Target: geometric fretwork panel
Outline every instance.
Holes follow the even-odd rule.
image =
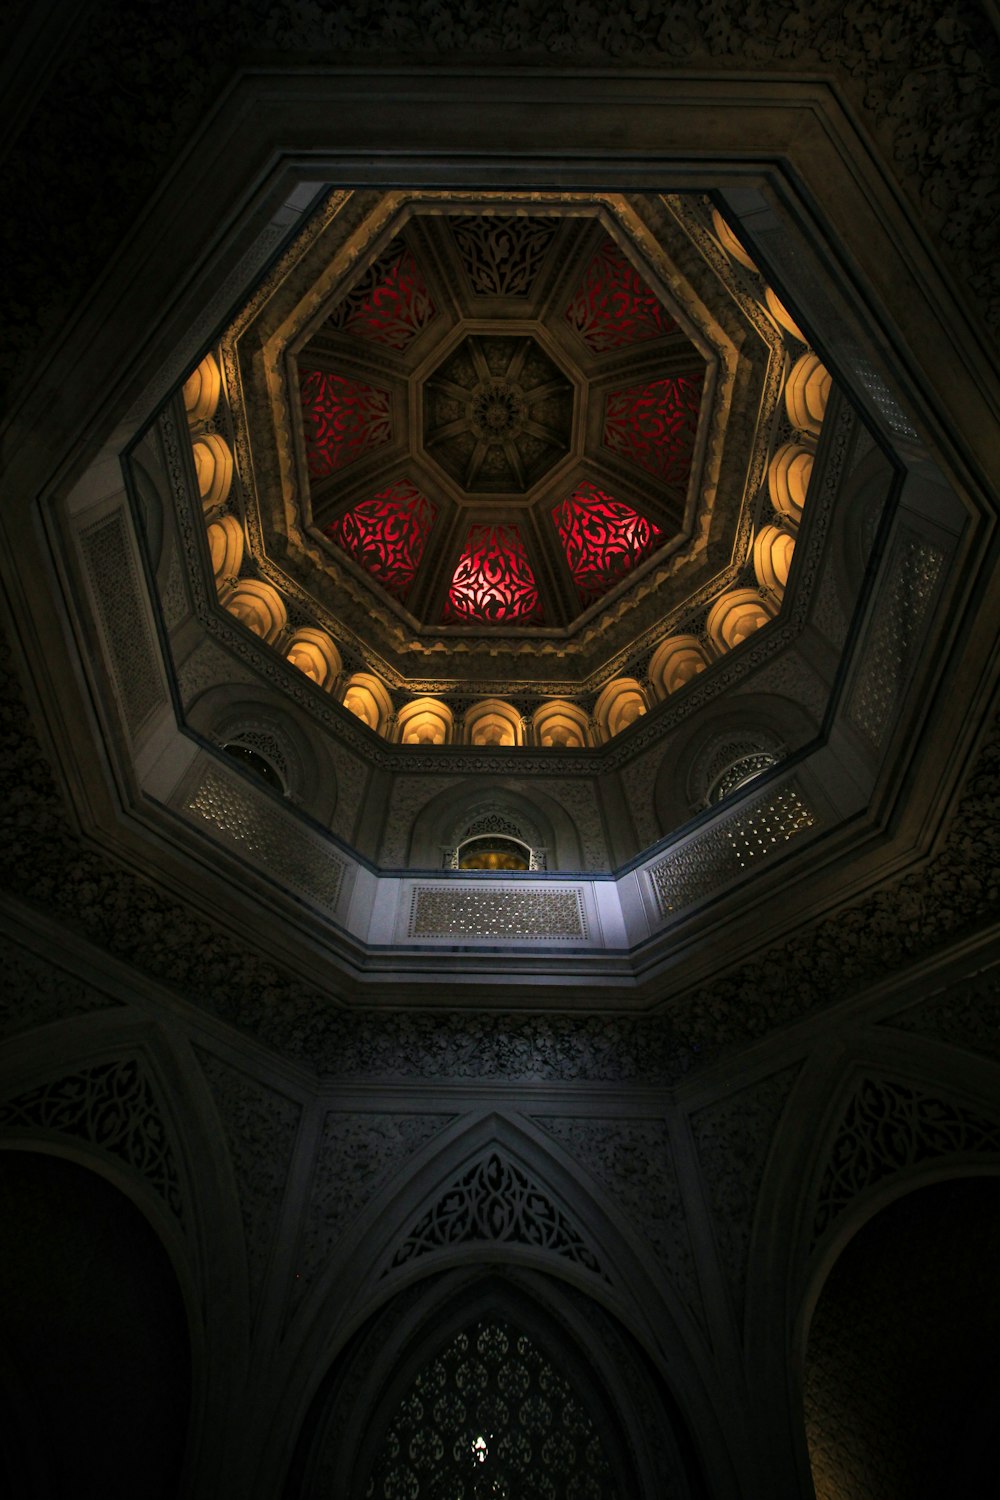
[[[599,598],[625,573],[632,569],[655,549],[664,535],[655,524],[628,505],[599,490],[589,483],[580,483],[572,495],[553,508],[552,517],[565,553],[569,569],[584,606]]]
[[[402,601],[406,598],[420,563],[436,514],[435,505],[409,481],[401,480],[383,489],[375,496],[354,506],[326,529],[326,535],[347,553],[390,593]]]
[[[359,282],[336,307],[328,320],[328,325],[338,331],[345,331],[383,344],[395,350],[403,350],[434,317],[435,307],[411,252],[397,239],[368,270]]]
[[[0,1132],[33,1129],[52,1131],[79,1139],[106,1151],[146,1178],[178,1218],[182,1217],[181,1191],[176,1164],[148,1079],[134,1059],[125,1059],[80,1069],[78,1073],[41,1085],[0,1105]]]
[[[392,435],[390,397],[387,391],[325,371],[301,371],[300,388],[308,468],[311,478],[321,478],[354,462],[371,449],[389,442]]]
[[[971,1111],[890,1081],[865,1079],[855,1093],[846,1110],[820,1185],[813,1234],[814,1243],[857,1195],[901,1169],[939,1158],[968,1154],[1000,1156],[1000,1124],[982,1119]]]
[[[566,309],[565,317],[570,326],[596,354],[633,343],[664,336],[676,330],[676,324],[617,244],[607,237],[600,245],[587,266],[582,279]]]
[[[610,393],[606,399],[603,444],[610,452],[643,468],[665,483],[682,488],[686,486],[690,472],[702,395],[703,373],[695,373],[663,379]]]
[[[396,1269],[430,1252],[471,1242],[506,1243],[547,1251],[608,1280],[592,1250],[564,1212],[509,1159],[494,1150],[481,1157],[459,1177],[413,1227],[394,1255],[389,1269]]]
[[[454,573],[443,617],[446,623],[522,625],[541,623],[542,607],[535,576],[530,564],[519,526],[513,523],[483,524],[470,525],[464,550]]]
[[[508,1497],[513,1500],[615,1500],[618,1495],[600,1437],[582,1400],[534,1342],[506,1321],[490,1317],[463,1329],[418,1373],[382,1443],[365,1494],[371,1500],[476,1500],[480,1497]]]

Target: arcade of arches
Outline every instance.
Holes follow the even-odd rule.
[[[567,6],[259,6],[42,3],[7,36],[10,308],[3,440],[0,869],[0,1384],[10,1423],[0,1454],[0,1492],[28,1500],[78,1493],[210,1500],[917,1500],[991,1493],[999,1394],[1000,1110],[996,602],[998,549],[995,190],[988,177],[1000,35],[986,0],[853,11],[836,4]]]

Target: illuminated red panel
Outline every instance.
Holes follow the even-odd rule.
[[[639,465],[668,484],[685,487],[689,476],[702,394],[703,374],[699,372],[691,375],[664,379],[610,394],[606,401],[603,443],[614,453]]]
[[[323,478],[336,470],[354,462],[370,449],[390,441],[392,434],[389,392],[324,371],[301,372],[300,385],[308,468],[312,478]]]
[[[356,505],[327,528],[326,534],[388,591],[402,601],[406,598],[421,560],[436,514],[434,504],[410,483],[404,480],[390,486],[371,499]]]
[[[579,591],[581,603],[587,605],[602,595],[626,572],[630,570],[656,549],[663,539],[663,533],[655,524],[629,506],[588,484],[580,484],[572,496],[552,509],[552,516],[562,543],[573,580]]]
[[[604,240],[587,266],[582,279],[566,310],[565,319],[592,351],[599,353],[636,342],[664,336],[676,330],[677,326],[620,248],[610,238]]]
[[[335,309],[328,321],[334,328],[382,343],[393,349],[402,350],[435,316],[435,308],[427,287],[411,252],[399,242],[395,242],[384,255],[372,265],[361,280]]]
[[[511,524],[473,524],[469,529],[464,550],[455,572],[443,616],[444,622],[476,625],[521,625],[542,623],[543,612],[536,582],[518,526]]]

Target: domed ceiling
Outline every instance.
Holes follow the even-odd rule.
[[[799,515],[765,483],[768,461],[783,438],[809,471],[820,421],[789,415],[790,391],[809,384],[821,419],[830,381],[802,335],[749,263],[721,245],[726,226],[698,196],[397,193],[336,194],[223,337],[218,354],[236,450],[236,482],[223,503],[201,486],[208,526],[238,518],[239,564],[219,576],[227,609],[265,638],[280,613],[286,656],[319,680],[338,677],[340,700],[370,727],[405,744],[466,743],[587,748],[626,728],[653,705],[645,683],[651,658],[677,647],[684,661],[676,687],[779,612]],[[712,646],[705,629],[711,610],[730,595],[744,613],[728,644]],[[754,554],[777,533],[784,561],[778,576]],[[300,630],[318,631],[328,646],[325,669],[305,647]],[[479,738],[467,726],[495,699]],[[268,587],[278,592],[264,621],[259,601]],[[418,703],[418,722],[396,734]]]

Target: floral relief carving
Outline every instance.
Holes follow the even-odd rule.
[[[183,1220],[181,1188],[175,1159],[151,1083],[136,1060],[128,1058],[90,1067],[38,1086],[0,1104],[0,1133],[41,1130],[80,1139],[113,1156],[146,1179],[178,1219]]]
[[[252,1295],[260,1286],[279,1217],[301,1115],[301,1105],[214,1056],[196,1049],[221,1118],[240,1203]]]
[[[579,1164],[604,1185],[631,1223],[636,1233],[651,1244],[663,1271],[692,1312],[700,1317],[701,1307],[697,1273],[667,1127],[660,1120],[597,1120],[592,1118],[536,1116],[534,1121],[548,1131]]]
[[[296,1290],[300,1295],[317,1275],[346,1229],[402,1164],[450,1123],[454,1116],[446,1114],[400,1114],[330,1110],[325,1116],[317,1151],[311,1191],[299,1259],[296,1268]]]
[[[944,1157],[978,1155],[1000,1158],[1000,1123],[983,1119],[964,1107],[888,1080],[864,1079],[848,1102],[826,1164],[818,1192],[813,1238],[816,1243],[854,1198],[901,1169]]]
[[[770,1148],[799,1067],[795,1064],[690,1115],[690,1123],[711,1210],[720,1257],[738,1310],[742,1308],[747,1265],[756,1205]]]

